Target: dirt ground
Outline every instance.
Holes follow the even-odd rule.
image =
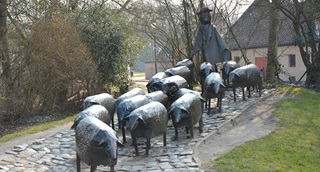
[[[275,94],[267,98],[256,103],[242,114],[238,121],[230,128],[212,137],[199,147],[198,152],[198,157],[200,160],[202,169],[206,171],[217,171],[211,165],[218,157],[230,151],[236,147],[245,143],[245,142],[259,138],[269,134],[279,126],[279,120],[272,113],[275,109],[274,103],[280,100],[290,98],[290,96],[285,94],[275,93]]]

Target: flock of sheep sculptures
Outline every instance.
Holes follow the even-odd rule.
[[[259,94],[261,97],[261,89],[262,79],[261,72],[256,65],[252,64],[240,67],[235,61],[229,61],[224,64],[222,70],[222,76],[223,80],[210,63],[206,62],[202,63],[199,71],[202,93],[192,90],[192,81],[191,68],[193,68],[193,62],[187,59],[177,62],[175,67],[168,69],[164,72],[160,72],[154,75],[149,81],[147,85],[148,95],[140,88],[135,88],[123,94],[115,100],[109,93],[103,93],[87,97],[83,103],[83,109],[76,118],[71,128],[75,130],[77,161],[77,171],[80,171],[80,159],[91,167],[91,171],[95,171],[98,165],[110,166],[110,170],[114,172],[114,167],[117,163],[117,149],[124,146],[117,137],[115,129],[114,118],[115,111],[117,113],[118,121],[118,129],[122,131],[123,143],[126,143],[125,128],[130,131],[132,140],[136,155],[139,155],[137,144],[137,138],[141,137],[147,139],[146,146],[146,156],[148,156],[150,147],[150,138],[163,134],[163,145],[166,146],[166,133],[168,120],[171,119],[175,130],[174,140],[178,140],[178,127],[184,126],[193,138],[193,126],[199,122],[199,132],[202,132],[203,120],[202,122],[203,106],[203,102],[209,101],[209,105],[205,105],[210,111],[210,98],[218,98],[217,104],[220,113],[222,100],[225,90],[231,82],[234,94],[234,101],[236,101],[235,88],[242,87],[243,99],[245,101],[244,88],[248,87],[250,97],[250,86],[254,86],[258,85]],[[112,123],[112,128],[108,126]]]

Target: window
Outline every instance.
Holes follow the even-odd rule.
[[[292,55],[289,55],[289,67],[296,67],[296,59],[294,54],[290,54]]]
[[[235,62],[239,63],[240,59],[240,57],[239,56],[235,56],[234,59]]]

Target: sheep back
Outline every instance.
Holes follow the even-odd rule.
[[[146,96],[150,101],[155,101],[159,102],[165,106],[168,111],[169,109],[171,104],[170,103],[168,97],[164,92],[160,91],[156,91],[148,94],[146,94]]]
[[[189,59],[183,59],[185,60],[178,61],[175,66],[176,67],[182,66],[186,66],[187,67],[191,70],[191,69],[194,65],[194,63]]]
[[[225,85],[223,83],[222,78],[221,78],[219,73],[215,72],[211,72],[206,78],[204,84],[203,97],[208,98],[209,98],[211,93],[216,94],[217,94],[222,91],[226,91],[222,88],[225,88]],[[224,90],[221,90],[222,89]]]
[[[252,64],[248,64],[250,65],[243,66],[236,69],[231,72],[229,76],[229,80],[234,84],[239,85],[239,87],[243,86],[243,87],[247,86],[251,86],[259,82],[260,80],[260,72],[259,68],[256,65]]]
[[[191,71],[187,66],[177,66],[179,67],[170,68],[165,71],[165,73],[167,76],[171,76],[178,75],[184,78],[187,82],[188,83],[190,84],[192,82],[192,78]]]
[[[166,132],[167,128],[168,117],[167,114],[167,109],[159,102],[153,101],[149,103],[136,109],[128,116],[126,118],[129,122],[129,129],[133,137],[153,138],[153,137],[157,136]]]
[[[168,114],[174,121],[174,125],[183,126],[195,125],[200,119],[202,116],[203,111],[202,109],[200,97],[196,95],[191,93],[187,93],[182,96],[174,102],[172,104],[170,110]]]
[[[110,94],[106,93],[102,93],[100,94],[94,95],[86,97],[83,103],[83,108],[85,109],[94,104],[99,104],[103,106],[108,110],[110,115],[113,117],[115,113],[116,105],[116,100]]]
[[[146,85],[148,92],[149,93],[154,91],[158,91],[156,90],[150,90],[150,85],[161,80],[162,79],[168,77],[165,73],[166,72],[159,72],[153,76],[149,79],[148,84]]]
[[[116,103],[116,107],[118,107],[119,103],[124,100],[128,98],[133,97],[137,95],[145,95],[145,92],[140,88],[133,88],[133,89],[123,94],[117,98]]]
[[[192,90],[187,88],[181,88],[175,92],[174,93],[173,95],[169,95],[169,99],[171,103],[172,103],[178,99],[182,96],[188,93],[191,93],[196,95],[203,101],[205,101],[201,95],[201,93],[197,91]]]
[[[79,113],[76,118],[75,117],[74,123],[71,128],[73,129],[76,128],[80,121],[85,118],[89,116],[91,116],[95,117],[103,122],[108,125],[110,125],[111,119],[111,117],[108,111],[104,106],[100,105],[92,105]]]
[[[98,119],[92,116],[88,116],[81,120],[76,128],[75,132],[76,142],[76,151],[81,160],[82,160],[87,164],[92,166],[105,165],[109,165],[109,166],[117,164],[117,145],[121,144],[116,136],[116,132],[110,127]]]
[[[117,108],[117,112],[119,123],[119,127],[122,127],[121,121],[127,116],[134,110],[150,102],[150,100],[144,95],[136,95],[136,96],[125,99],[122,101],[120,103]]]

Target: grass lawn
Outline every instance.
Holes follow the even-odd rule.
[[[296,87],[284,87],[279,89],[295,96],[295,98],[281,101],[276,103],[277,107],[273,114],[280,119],[280,126],[277,130],[261,139],[250,141],[243,145],[236,148],[230,152],[219,158],[212,164],[217,171],[290,171],[304,171],[309,172],[320,171],[320,93]]]
[[[133,77],[144,77],[145,76],[145,72],[134,72],[133,75]]]
[[[31,127],[28,129],[18,132],[12,134],[4,135],[4,136],[0,138],[0,143],[3,142],[5,142],[12,139],[29,134],[38,133],[36,132],[44,131],[48,129],[53,128],[57,126],[71,122],[73,122],[76,117],[77,114],[74,115],[69,117],[68,117],[64,119],[47,123],[38,125],[36,126]]]

